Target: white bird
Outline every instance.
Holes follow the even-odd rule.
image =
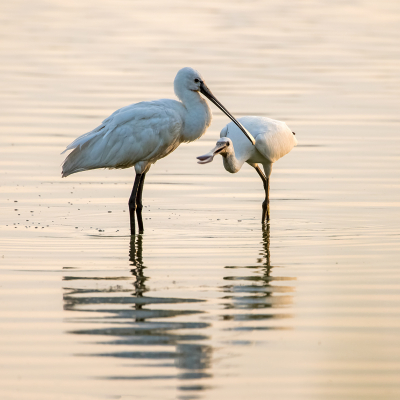
[[[136,176],[129,202],[131,234],[135,234],[135,210],[137,215],[139,233],[143,233],[142,206],[142,194],[145,177],[152,164],[174,151],[181,143],[194,141],[203,135],[211,123],[212,113],[206,101],[198,94],[201,93],[216,105],[236,123],[240,125],[215,97],[208,88],[199,72],[191,68],[186,67],[177,72],[174,82],[174,91],[180,101],[169,99],[162,99],[154,101],[137,103],[122,108],[116,111],[102,122],[98,127],[74,140],[64,151],[73,150],[66,158],[63,163],[62,178],[74,173],[99,168],[124,168],[135,167]]]
[[[255,145],[251,144],[235,124],[231,122],[222,129],[220,133],[220,138],[217,142],[215,147],[208,153],[202,156],[196,157],[199,159],[198,163],[203,164],[211,162],[216,154],[222,155],[225,169],[231,173],[237,173],[245,162],[255,168],[263,182],[265,193],[265,199],[262,205],[262,223],[268,222],[270,218],[269,205],[269,180],[272,170],[273,163],[291,151],[297,145],[297,141],[293,133],[284,122],[279,121],[264,117],[247,116],[239,119],[242,124],[255,137]],[[258,164],[259,163],[263,165],[264,174]]]

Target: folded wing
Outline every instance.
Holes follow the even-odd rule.
[[[99,168],[128,168],[140,161],[152,163],[172,152],[180,144],[180,135],[183,123],[181,116],[178,110],[179,103],[172,100],[157,100],[159,101],[137,103],[120,109],[116,111],[102,122],[97,128],[79,137],[68,146],[65,151],[72,150],[63,163],[63,177],[81,171]]]
[[[272,163],[273,163],[291,151],[297,144],[297,140],[287,125],[283,122],[267,118],[262,118],[262,120],[258,127],[259,132],[256,137],[256,147],[259,152]]]

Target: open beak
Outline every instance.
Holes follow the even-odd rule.
[[[201,80],[200,87],[200,93],[201,93],[206,97],[213,103],[224,113],[239,127],[246,136],[252,143],[254,146],[255,144],[255,140],[253,136],[246,130],[240,122],[236,120],[233,116],[216,98],[212,93],[205,83]]]
[[[217,143],[217,144],[210,152],[196,158],[200,161],[197,162],[200,164],[204,164],[212,162],[215,155],[221,152],[226,146],[226,142],[224,143]]]

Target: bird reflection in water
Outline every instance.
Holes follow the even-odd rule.
[[[129,371],[121,376],[107,376],[103,379],[141,379],[152,380],[177,379],[185,381],[178,384],[178,389],[193,398],[208,386],[199,383],[199,379],[211,378],[210,370],[212,359],[212,347],[201,343],[210,338],[201,332],[209,327],[209,323],[184,321],[183,316],[202,313],[198,310],[201,300],[186,298],[156,297],[146,295],[150,290],[148,283],[149,277],[144,274],[146,269],[143,259],[143,235],[131,236],[129,258],[132,267],[130,276],[114,277],[100,277],[64,276],[64,281],[68,281],[69,287],[64,287],[64,310],[73,311],[75,316],[68,318],[67,322],[93,324],[94,329],[77,329],[69,333],[77,335],[86,335],[96,343],[107,345],[107,350],[112,345],[125,351],[100,352],[95,354],[84,354],[88,356],[98,356],[130,359],[136,363],[142,360],[152,361],[148,370],[141,368],[141,375],[129,375]],[[166,367],[167,374],[152,375],[152,367]],[[101,336],[110,338],[102,342],[94,339]],[[167,306],[174,303],[174,307]],[[75,313],[82,313],[82,317]],[[153,363],[158,360],[157,366]]]
[[[148,289],[145,285],[146,280],[148,279],[143,272],[146,267],[143,264],[143,245],[142,241],[143,239],[142,235],[132,236],[131,237],[129,255],[129,259],[132,264],[133,268],[131,270],[132,275],[136,277],[136,279],[133,284],[135,291],[131,294],[138,298],[142,298],[144,293],[148,291]],[[142,310],[143,304],[138,302],[134,306],[136,310]],[[144,318],[135,317],[135,322],[145,322]]]
[[[150,294],[157,293],[157,283],[151,284],[151,269],[147,270],[144,262],[143,237],[139,235],[131,239],[129,253],[130,273],[124,276],[99,276],[100,272],[84,278],[79,271],[64,277],[64,282],[69,284],[64,289],[64,307],[69,313],[66,322],[75,325],[72,334],[86,336],[92,345],[97,345],[98,351],[83,355],[107,357],[132,361],[129,365],[123,364],[117,375],[108,374],[104,379],[125,380],[146,380],[154,383],[169,379],[177,379],[177,387],[181,392],[180,399],[198,398],[209,387],[212,376],[210,372],[213,359],[213,348],[204,342],[212,342],[210,324],[199,318],[194,319],[192,315],[201,313],[207,310],[207,304],[198,299],[165,297],[157,297]],[[221,318],[229,324],[228,330],[239,331],[244,330],[283,329],[282,321],[291,316],[288,312],[292,299],[293,288],[290,284],[295,278],[282,276],[285,269],[271,266],[269,225],[263,232],[260,256],[255,265],[243,266],[226,266],[229,275],[224,278]],[[236,340],[229,344],[247,344]],[[77,329],[77,325],[83,325],[85,329]],[[143,361],[149,361],[143,368]]]
[[[270,225],[264,226],[262,237],[262,251],[257,261],[257,265],[241,266],[227,266],[224,268],[234,270],[240,274],[244,269],[253,271],[251,275],[231,275],[224,277],[225,281],[233,282],[223,286],[222,289],[226,294],[224,297],[224,307],[226,311],[221,318],[224,320],[241,322],[240,324],[236,323],[232,328],[234,330],[254,330],[283,329],[283,325],[277,325],[278,321],[293,316],[286,311],[293,301],[293,294],[294,289],[289,282],[297,279],[293,277],[280,276],[272,275],[272,271],[280,268],[271,265],[270,242]],[[286,284],[281,284],[283,280]]]

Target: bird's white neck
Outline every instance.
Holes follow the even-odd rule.
[[[242,160],[240,156],[238,158],[236,155],[233,146],[230,146],[224,154],[220,154],[223,156],[223,162],[225,170],[226,170],[231,173],[237,173],[241,168],[245,161],[246,160]]]
[[[187,90],[179,97],[186,111],[187,115],[184,120],[185,122],[182,134],[182,142],[191,142],[201,137],[210,125],[212,118],[212,112],[206,101],[202,98],[198,92]]]

